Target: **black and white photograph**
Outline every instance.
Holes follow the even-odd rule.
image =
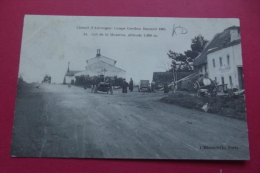
[[[231,18],[182,18],[138,17],[105,17],[81,16],[25,15],[22,36],[18,79],[11,148],[11,157],[68,158],[121,159],[169,159],[202,160],[250,160],[245,98],[241,36],[241,31],[239,19]]]

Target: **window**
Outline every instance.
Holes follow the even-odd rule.
[[[230,58],[228,54],[227,57],[227,65],[230,65]]]
[[[215,59],[213,59],[213,67],[215,67]]]
[[[232,83],[232,78],[233,77],[229,76],[229,77],[230,86],[234,85]]]
[[[222,57],[219,58],[220,66],[222,66]]]
[[[224,77],[221,77],[222,83],[223,86],[225,84],[224,79]]]

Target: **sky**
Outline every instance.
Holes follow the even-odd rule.
[[[26,15],[24,19],[24,24],[20,59],[19,74],[27,82],[41,82],[45,75],[50,75],[52,78],[52,82],[58,83],[62,83],[68,66],[68,62],[70,62],[70,70],[84,71],[87,64],[86,60],[95,57],[98,49],[101,49],[101,55],[108,57],[117,61],[116,66],[126,71],[126,78],[127,82],[131,78],[137,83],[140,79],[152,80],[153,72],[165,72],[164,63],[172,63],[167,55],[170,50],[181,53],[190,49],[191,39],[200,34],[206,39],[210,41],[216,34],[231,26],[240,26],[238,19],[190,18],[165,18],[143,17],[101,17],[79,16],[65,16],[31,15]],[[138,37],[128,36],[128,34],[141,34],[143,37]],[[125,36],[112,36],[109,34],[125,34]],[[141,30],[130,30],[126,28],[141,28]],[[144,30],[144,28],[156,28],[156,30]],[[97,29],[93,29],[93,27],[101,27]],[[163,31],[158,29],[163,27]],[[149,37],[151,33],[152,37]]]

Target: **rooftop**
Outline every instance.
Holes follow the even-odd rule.
[[[97,56],[93,58],[91,58],[85,61],[89,62],[87,61],[97,58],[103,59],[101,58],[109,59],[115,62],[114,63],[115,65],[116,61],[117,60],[114,60],[105,56],[101,55],[99,56]]]
[[[101,49],[97,49],[97,52],[96,57],[86,60],[87,63],[89,63],[89,61],[97,59],[102,59],[100,60],[105,59],[110,59],[108,60],[113,61],[114,66],[116,63],[116,61],[112,59],[101,55],[100,50],[101,52]]]
[[[108,63],[101,60],[98,62],[96,62],[90,65],[86,66],[86,70],[89,66],[93,66],[91,65],[99,63],[104,63],[104,64],[114,67],[112,68],[116,68],[125,72],[126,72],[126,71],[122,69],[112,65]]]
[[[240,27],[234,26],[233,26],[226,29],[222,32],[215,35],[212,40],[208,43],[202,52],[196,57],[194,62],[194,66],[199,66],[205,64],[207,60],[207,54],[227,47],[232,46],[236,44],[238,44],[242,41],[240,39],[230,42],[231,38],[230,31],[232,29],[238,29],[239,34],[240,32]]]
[[[77,73],[82,71],[75,71],[69,70],[71,71],[67,71],[65,75],[66,76],[73,76]]]

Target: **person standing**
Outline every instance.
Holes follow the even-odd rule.
[[[127,93],[127,89],[129,85],[125,80],[125,93]]]
[[[133,89],[133,82],[132,78],[130,78],[129,87],[129,91],[131,91],[132,93]]]
[[[113,93],[112,82],[111,78],[108,78],[106,82],[109,84],[109,91],[112,96]]]
[[[126,81],[124,80],[126,79],[123,79],[122,92],[123,93],[127,93],[127,85],[128,85]]]
[[[97,79],[94,77],[93,76],[92,83],[92,87],[91,91],[92,93],[96,93],[97,91]]]
[[[125,91],[125,79],[123,79],[122,84],[122,93],[126,92]]]
[[[94,91],[94,78],[92,78],[91,81],[91,93],[95,92]]]

